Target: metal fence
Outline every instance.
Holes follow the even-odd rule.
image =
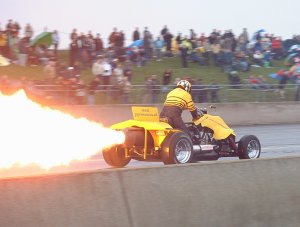
[[[94,105],[117,104],[150,104],[163,103],[168,92],[174,88],[174,86],[167,86],[159,85],[153,86],[150,90],[148,86],[141,85],[131,85],[130,89],[127,94],[122,91],[122,87],[108,86],[100,86],[95,90],[89,90],[85,88],[75,89],[67,89],[55,86],[56,85],[34,85],[26,91],[33,97],[45,100],[56,105]],[[196,86],[193,87],[192,94],[194,102],[199,103],[214,103],[218,102],[222,103],[243,102],[274,102],[299,101],[300,85],[292,84],[285,85],[284,89],[279,89],[277,84],[271,84],[269,88],[252,87],[249,85],[218,85],[218,87],[212,87],[208,85]]]

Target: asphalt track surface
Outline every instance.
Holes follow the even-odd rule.
[[[266,125],[246,126],[242,126],[232,127],[235,131],[237,136],[236,139],[239,140],[242,136],[247,135],[255,135],[259,138],[261,145],[262,149],[260,158],[272,158],[292,156],[300,156],[300,124],[289,124],[285,125]],[[111,168],[105,162],[101,156],[97,156],[85,163],[77,164],[83,167],[96,169],[105,168]],[[144,162],[132,160],[127,166],[126,168],[132,168],[144,166],[160,166],[164,164],[158,162]],[[223,161],[230,160],[238,160],[238,158],[222,158],[218,159]]]
[[[274,158],[296,156],[300,156],[300,124],[287,124],[285,125],[267,125],[245,126],[240,126],[232,127],[235,131],[237,136],[236,139],[239,140],[242,136],[251,134],[257,136],[260,141],[262,149],[260,158]],[[0,178],[34,175],[58,173],[86,171],[103,169],[112,168],[107,165],[103,159],[102,155],[96,155],[88,160],[77,162],[73,162],[68,166],[55,167],[47,172],[36,167],[26,167],[19,169],[17,168],[5,170],[0,170]],[[124,168],[148,167],[153,166],[161,166],[164,164],[160,162],[144,162],[133,160]],[[218,161],[229,161],[238,160],[238,158],[222,158]]]

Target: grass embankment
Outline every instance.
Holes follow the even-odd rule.
[[[157,74],[161,83],[163,71],[167,68],[169,68],[173,70],[172,81],[177,77],[183,77],[187,76],[195,79],[202,78],[202,84],[209,84],[214,81],[221,85],[228,85],[228,78],[226,73],[218,67],[212,65],[206,66],[202,66],[196,63],[189,63],[188,68],[182,68],[181,59],[178,57],[166,58],[168,57],[162,59],[164,60],[158,62],[154,60],[150,61],[144,67],[138,67],[134,66],[133,70],[132,85],[143,85],[146,77],[150,75]],[[242,90],[236,91],[237,89],[228,90],[227,87],[219,89],[220,102],[249,101],[280,101],[279,95],[272,92],[262,92],[254,90],[248,90],[246,91]],[[25,67],[12,64],[5,67],[0,67],[0,75],[7,75],[11,78],[20,78],[24,76],[29,79],[36,80],[43,80],[43,66],[27,66]],[[277,71],[281,68],[284,68],[283,61],[275,61],[272,67],[268,68],[260,67],[251,67],[251,70],[247,72],[240,72],[239,75],[242,80],[247,78],[251,75],[257,76],[262,75],[267,79],[267,83],[272,84],[278,84],[278,80],[273,79],[268,77],[269,74]],[[82,72],[81,77],[87,84],[93,77],[91,70],[90,68]],[[141,99],[140,94],[141,96],[142,90],[132,92],[130,101],[139,103]],[[68,51],[59,51],[59,57],[60,61],[69,62],[68,55]],[[284,100],[293,100],[294,89],[291,89]],[[162,94],[161,98],[166,95]]]

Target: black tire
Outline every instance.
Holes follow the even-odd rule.
[[[125,148],[118,146],[114,146],[110,148],[103,150],[103,157],[106,163],[111,166],[114,167],[123,167],[127,165],[130,162],[131,158],[129,157],[125,157]]]
[[[240,140],[238,144],[238,151],[239,159],[254,159],[259,158],[259,157],[261,153],[261,145],[259,140],[256,136],[252,135],[244,135]]]
[[[167,136],[162,145],[161,159],[165,165],[170,164],[181,164],[190,163],[194,161],[193,145],[191,140],[190,137],[183,132],[172,132]]]

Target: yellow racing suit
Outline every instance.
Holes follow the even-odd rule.
[[[185,132],[189,135],[188,130],[183,121],[181,117],[182,113],[183,110],[188,109],[191,113],[193,119],[196,119],[198,116],[196,107],[192,99],[192,97],[190,93],[181,88],[175,88],[175,89],[169,92],[165,101],[164,104],[163,108],[160,114],[160,118],[167,118],[169,124],[174,128],[179,129]]]

